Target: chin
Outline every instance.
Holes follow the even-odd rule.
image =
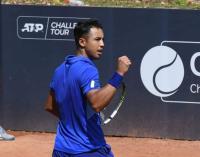
[[[101,55],[97,55],[96,58],[96,59],[100,59],[101,57]]]
[[[101,58],[101,55],[98,55],[90,57],[94,60],[97,60]]]

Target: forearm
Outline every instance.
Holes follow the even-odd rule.
[[[59,118],[59,114],[57,110],[53,108],[45,108],[45,110],[57,117]]]
[[[102,110],[108,105],[109,105],[110,102],[116,92],[117,89],[111,85],[109,84],[106,85],[100,89],[98,90],[93,91],[95,92],[90,92],[88,96],[90,98],[89,102],[90,101],[92,107],[96,112],[100,112]]]
[[[87,96],[88,101],[90,102],[93,109],[97,112],[99,112],[105,108],[110,102],[116,92],[117,89],[120,85],[122,81],[124,74],[128,71],[129,67],[131,64],[131,62],[127,56],[123,56],[118,58],[118,66],[116,71],[113,75],[111,79],[109,80],[107,85],[106,85],[102,88],[98,90],[93,90],[88,93]]]
[[[54,93],[53,91],[50,91],[45,105],[45,110],[49,112],[54,115],[54,116],[59,117],[59,113],[56,103]]]

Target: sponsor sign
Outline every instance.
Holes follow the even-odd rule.
[[[143,83],[145,87],[149,92],[155,96],[160,97],[163,102],[172,103],[189,103],[200,104],[199,93],[200,95],[200,84],[199,80],[200,74],[199,64],[200,54],[200,42],[190,41],[163,41],[160,46],[156,46],[147,51],[144,56],[141,63],[140,70],[141,78]],[[188,77],[190,77],[190,81],[187,81]]]
[[[69,17],[53,17],[33,16],[19,16],[17,19],[17,34],[18,38],[23,39],[45,40],[63,40],[74,41],[73,36],[73,31],[77,23],[81,20],[81,21],[89,19],[89,18]]]

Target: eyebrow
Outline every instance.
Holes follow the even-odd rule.
[[[99,40],[101,39],[104,40],[104,37],[96,37],[94,38]]]

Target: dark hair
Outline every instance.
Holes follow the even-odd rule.
[[[89,33],[91,28],[96,27],[94,28],[99,28],[103,30],[103,28],[101,24],[95,19],[90,19],[90,20],[79,22],[77,24],[74,30],[74,34],[75,42],[78,49],[80,47],[79,43],[79,39],[84,36],[88,34]]]

